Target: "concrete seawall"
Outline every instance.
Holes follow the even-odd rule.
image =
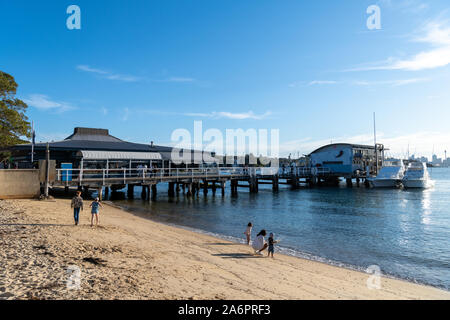
[[[0,199],[10,199],[33,198],[39,197],[40,193],[39,170],[25,169],[13,169],[11,170],[0,170]]]

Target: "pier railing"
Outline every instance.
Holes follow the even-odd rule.
[[[331,171],[330,168],[322,167],[288,167],[286,168],[280,168],[279,170],[279,174],[281,177],[285,177],[295,175],[298,177],[320,176],[328,175]]]
[[[77,182],[79,183],[86,182],[100,183],[104,184],[109,182],[122,183],[126,184],[131,181],[138,181],[142,182],[149,181],[156,181],[160,182],[169,180],[188,179],[229,178],[234,178],[262,174],[267,174],[270,172],[260,169],[271,169],[269,168],[254,168],[232,167],[213,167],[209,168],[130,168],[108,169],[57,169],[56,182],[66,184]]]
[[[263,167],[259,168],[233,167],[210,167],[206,168],[128,168],[106,169],[56,169],[56,183],[65,185],[74,184],[84,184],[90,182],[94,184],[101,184],[118,183],[122,184],[132,183],[159,182],[188,179],[234,179],[239,178],[244,179],[252,177],[269,178],[276,175],[280,177],[290,177],[294,175],[298,177],[323,176],[330,173],[330,168],[316,167],[310,168],[306,167],[288,168],[270,168]]]

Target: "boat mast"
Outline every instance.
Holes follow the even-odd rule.
[[[375,173],[378,174],[378,152],[377,148],[376,131],[376,115],[374,111],[373,115],[373,119],[374,133],[374,137],[375,155]]]

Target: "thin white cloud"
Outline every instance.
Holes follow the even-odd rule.
[[[319,85],[326,85],[341,84],[348,85],[365,86],[369,87],[370,86],[376,86],[385,85],[395,87],[404,86],[406,85],[418,83],[430,81],[430,79],[426,78],[409,78],[405,79],[382,80],[376,81],[361,80],[331,81],[326,80],[320,81],[316,80],[308,82],[308,86]],[[295,85],[291,83],[290,87],[295,87]],[[307,82],[302,82],[305,83]]]
[[[354,81],[353,83],[354,85],[363,86],[371,86],[384,85],[388,85],[394,87],[404,86],[406,85],[425,82],[430,81],[430,79],[424,78],[411,78],[409,79],[385,80],[379,81]]]
[[[167,79],[167,82],[193,82],[196,80],[192,78],[182,77],[171,77]]]
[[[256,114],[252,111],[244,112],[240,113],[236,113],[225,111],[215,112],[217,111],[211,112],[189,112],[185,113],[164,111],[158,110],[151,110],[148,109],[144,110],[137,110],[140,112],[147,114],[167,116],[182,116],[202,118],[222,119],[245,120],[249,119],[256,120],[262,120],[270,116],[273,112],[268,111],[262,114]]]
[[[339,81],[331,80],[313,80],[308,82],[304,81],[300,81],[294,82],[289,84],[289,87],[309,86],[320,85],[331,85],[340,83]]]
[[[142,78],[130,75],[125,75],[113,73],[101,69],[95,68],[93,68],[87,65],[78,65],[76,68],[79,70],[90,73],[98,74],[102,78],[110,80],[114,80],[126,82],[135,82],[140,81],[143,79]]]
[[[78,70],[82,70],[82,71],[94,73],[101,74],[107,74],[109,73],[103,70],[92,68],[86,65],[78,65],[77,68]]]
[[[402,59],[391,57],[380,63],[374,63],[361,67],[350,69],[345,71],[362,71],[385,70],[417,71],[444,67],[450,64],[450,25],[445,21],[433,21],[428,23],[420,30],[419,35],[414,37],[411,41],[419,43],[424,43],[430,47],[408,58]]]
[[[330,80],[313,80],[308,83],[308,85],[312,86],[313,85],[329,85],[336,84],[340,83],[338,81]]]
[[[167,77],[169,78],[159,79],[154,79],[150,81],[156,82],[167,83],[190,83],[197,82],[197,80],[193,78],[189,77]]]
[[[267,112],[259,115],[254,113],[251,111],[246,112],[242,113],[235,113],[231,112],[221,111],[221,112],[199,113],[184,113],[184,115],[194,117],[205,117],[217,119],[224,119],[243,120],[250,119],[257,120],[261,120],[266,118],[271,115],[271,112]]]
[[[58,112],[63,112],[75,109],[75,107],[74,107],[68,103],[60,101],[51,100],[47,95],[41,94],[31,94],[28,99],[23,99],[24,102],[30,106],[42,110],[54,110]]]

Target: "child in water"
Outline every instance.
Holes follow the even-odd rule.
[[[247,245],[251,244],[250,243],[251,235],[252,228],[252,224],[253,223],[249,222],[245,232],[243,233],[246,235],[247,241]]]
[[[99,207],[102,207],[101,202],[100,204],[99,199],[98,197],[90,204],[91,210],[91,228],[93,225],[94,217],[95,215],[96,225],[97,227],[99,223],[99,216],[98,218],[99,212]]]
[[[271,257],[273,258],[274,250],[274,244],[278,243],[280,241],[276,241],[275,242],[273,233],[271,233],[269,234],[268,243],[268,257],[272,256]]]

